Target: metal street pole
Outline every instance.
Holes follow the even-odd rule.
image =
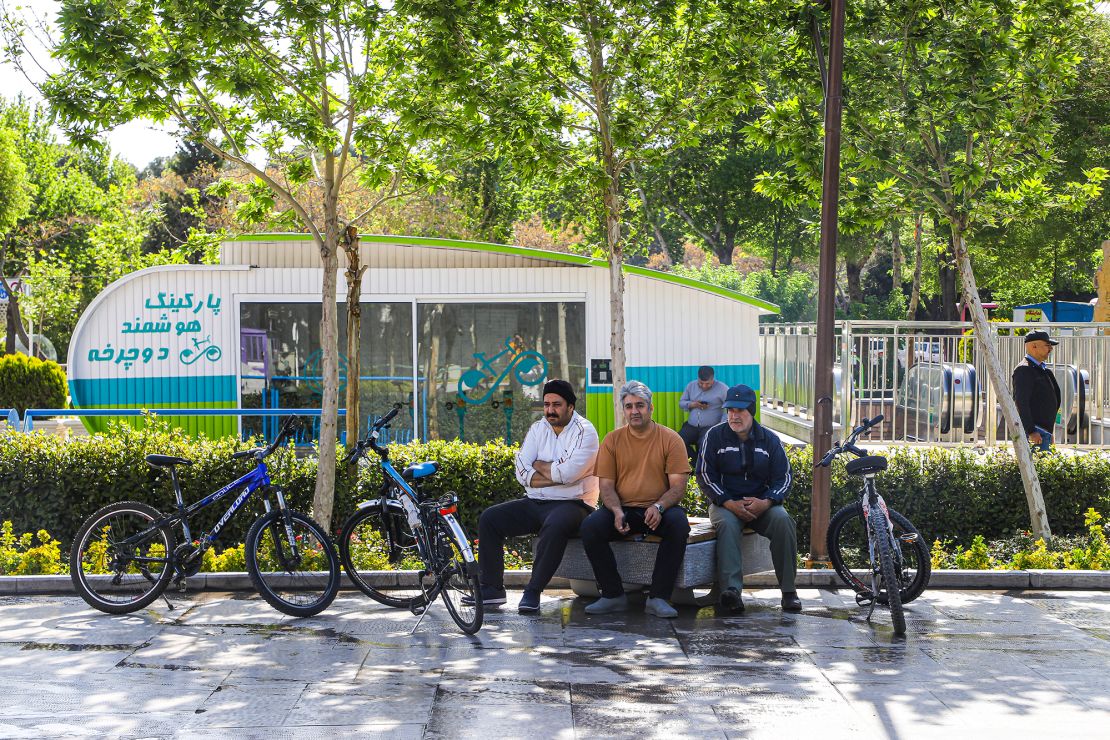
[[[842,107],[841,92],[842,85],[845,12],[845,0],[831,0],[831,21],[829,45],[828,77],[825,87],[825,124],[823,179],[821,212],[817,332],[815,366],[815,401],[812,445],[814,462],[818,460],[831,448],[833,415],[834,301],[836,274],[836,260]],[[830,468],[819,467],[814,470],[811,503],[810,560],[807,564],[828,563],[826,536],[830,514]],[[851,373],[850,367],[843,367],[843,373]]]

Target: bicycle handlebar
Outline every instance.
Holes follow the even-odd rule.
[[[835,444],[815,466],[828,467],[834,458],[847,451],[861,457],[867,453],[855,445],[856,440],[862,435],[884,419],[884,414],[879,414],[871,419],[864,419],[862,423],[852,431],[847,439],[843,443]]]
[[[298,418],[294,416],[289,416],[283,424],[277,437],[272,444],[264,448],[255,448],[236,452],[231,455],[231,459],[242,459],[248,457],[253,457],[259,460],[266,458],[276,450],[300,425]]]
[[[366,439],[356,442],[351,452],[342,459],[342,465],[348,465],[364,453],[367,448],[372,449],[381,456],[385,454],[385,450],[376,444],[381,430],[389,427],[389,423],[396,417],[401,408],[401,403],[396,403],[384,416],[371,425],[371,430]]]

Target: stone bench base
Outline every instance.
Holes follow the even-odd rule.
[[[672,598],[673,603],[705,605],[716,601],[716,550],[715,533],[708,519],[690,517],[691,532]],[[636,591],[650,585],[659,538],[649,537],[642,540],[615,540],[611,544],[626,591]],[[581,540],[576,538],[569,541],[564,557],[554,576],[568,579],[571,588],[577,596],[599,596],[594,572],[581,544]],[[744,575],[773,570],[768,540],[751,530],[746,530],[741,544]]]

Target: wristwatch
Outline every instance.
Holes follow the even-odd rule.
[[[658,510],[659,514],[664,514],[664,507],[659,503],[657,502],[652,505]]]

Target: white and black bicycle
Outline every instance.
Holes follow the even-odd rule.
[[[868,607],[867,619],[871,618],[876,602],[889,608],[895,635],[905,635],[906,627],[903,605],[918,597],[928,585],[931,573],[930,553],[922,536],[905,516],[889,508],[877,489],[875,477],[887,468],[887,458],[870,454],[855,445],[858,438],[882,420],[883,416],[879,415],[855,428],[844,442],[834,446],[816,465],[828,467],[838,455],[848,452],[858,456],[846,464],[846,473],[864,478],[859,499],[836,512],[831,518],[827,534],[827,548],[834,568],[841,579],[856,592],[857,605]]]

